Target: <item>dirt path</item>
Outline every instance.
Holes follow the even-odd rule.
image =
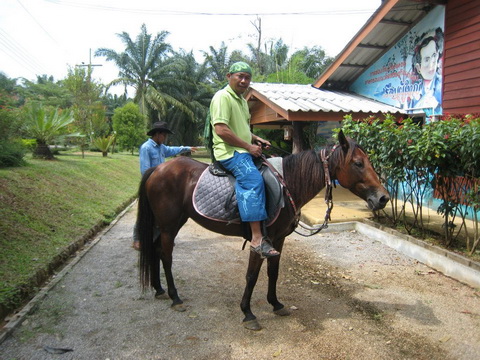
[[[137,253],[129,247],[135,212],[131,210],[92,248],[48,294],[35,311],[0,347],[0,359],[305,359],[480,359],[480,295],[478,291],[440,274],[358,233],[325,234],[308,238],[293,235],[287,239],[282,260],[278,292],[279,298],[293,313],[288,317],[275,316],[266,300],[266,266],[264,266],[252,300],[252,308],[264,328],[261,332],[248,331],[241,326],[242,315],[239,306],[243,290],[248,251],[241,251],[242,239],[224,237],[205,230],[189,221],[179,235],[174,253],[174,271],[179,292],[188,308],[184,313],[172,312],[169,300],[155,300],[152,293],[141,294],[137,278]],[[43,346],[74,349],[64,354],[49,354]]]

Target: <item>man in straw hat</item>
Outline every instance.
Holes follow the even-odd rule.
[[[278,251],[273,247],[263,228],[263,222],[268,218],[265,206],[265,188],[262,176],[252,161],[254,157],[260,157],[262,153],[262,146],[271,146],[269,142],[253,134],[250,130],[250,115],[248,105],[243,95],[250,85],[252,74],[250,66],[244,62],[236,62],[231,66],[227,75],[228,85],[215,94],[210,105],[211,122],[213,129],[213,150],[215,158],[224,168],[233,173],[236,179],[236,194],[240,216],[243,222],[249,223],[252,235],[250,250],[258,254],[263,258],[280,255]]]
[[[169,134],[174,134],[168,127],[166,122],[159,122],[154,123],[151,129],[146,134],[151,137],[141,145],[139,153],[140,163],[140,171],[142,176],[148,168],[156,166],[164,162],[167,157],[171,157],[184,152],[193,152],[197,150],[197,147],[185,146],[168,146],[164,144]],[[137,224],[135,224],[133,238],[133,248],[139,251],[139,246],[140,246],[138,237]]]

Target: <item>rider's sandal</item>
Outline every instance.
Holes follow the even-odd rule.
[[[263,237],[260,245],[256,247],[250,246],[250,251],[254,252],[258,254],[263,258],[267,258],[277,256],[281,254],[272,246],[269,238],[265,236],[266,237]]]

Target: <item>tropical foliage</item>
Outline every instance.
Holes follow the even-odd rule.
[[[123,149],[129,151],[133,154],[134,152],[142,142],[146,140],[146,118],[140,111],[138,105],[131,102],[129,102],[122,107],[115,109],[114,114],[112,119],[113,123],[113,128],[115,132],[118,145]]]
[[[154,122],[160,120],[167,121],[174,132],[168,139],[170,144],[201,145],[205,120],[211,98],[215,92],[226,84],[226,74],[231,64],[237,61],[246,61],[253,67],[255,82],[312,83],[317,75],[327,66],[330,60],[320,47],[302,49],[291,55],[289,47],[280,39],[263,39],[261,19],[257,18],[252,24],[255,30],[245,53],[236,49],[229,49],[224,41],[217,47],[211,46],[200,54],[204,56],[200,62],[191,51],[175,50],[167,40],[169,35],[166,30],[151,35],[143,24],[138,34],[133,36],[125,32],[117,34],[125,47],[120,51],[104,47],[95,50],[95,54],[116,65],[118,72],[118,77],[108,84],[102,84],[93,77],[95,69],[92,65],[83,64],[68,68],[67,78],[57,81],[49,75],[39,75],[35,81],[24,79],[9,79],[0,73],[0,107],[8,100],[10,108],[8,113],[0,114],[14,129],[21,120],[33,109],[28,104],[41,103],[44,110],[57,108],[57,116],[72,112],[74,121],[68,125],[68,136],[62,138],[55,136],[55,142],[68,146],[78,146],[82,150],[98,148],[98,140],[114,136],[119,147],[134,153],[145,139],[146,129]],[[25,150],[20,146],[19,135],[30,137],[29,132],[6,133],[12,151],[8,152],[2,141],[1,154],[15,154],[21,163]],[[113,119],[115,110],[124,106],[129,101],[135,103],[142,117],[133,114],[129,105],[115,125]],[[125,95],[112,95],[109,91],[116,85],[125,87]],[[50,138],[43,146],[46,153],[48,148]],[[35,155],[40,155],[37,147]]]
[[[24,163],[24,157],[26,150],[21,143],[18,129],[19,130],[21,123],[17,114],[16,106],[18,106],[18,98],[16,92],[16,80],[8,79],[4,74],[0,73],[0,168],[23,165]]]
[[[170,62],[168,57],[172,51],[171,45],[165,42],[165,38],[170,34],[166,31],[158,32],[155,37],[148,33],[144,23],[139,34],[134,42],[128,33],[124,32],[118,35],[125,46],[125,51],[120,53],[112,49],[104,48],[98,49],[95,53],[96,56],[105,56],[107,61],[113,61],[119,70],[119,77],[111,82],[108,86],[120,84],[134,88],[134,94],[133,101],[139,105],[140,111],[144,114],[153,115],[156,111],[158,118],[165,116],[167,105],[179,106],[181,109],[183,105],[173,97],[159,89],[158,82],[154,82],[154,78],[161,81],[165,79],[165,73],[168,73]]]
[[[26,150],[22,144],[19,136],[18,135],[18,129],[20,126],[14,111],[7,108],[0,108],[0,168],[7,167],[18,166],[24,164],[24,158]]]
[[[108,152],[114,143],[115,142],[115,138],[114,134],[106,137],[99,137],[95,139],[94,138],[93,144],[96,148],[102,152],[102,157],[106,157],[108,156]]]
[[[27,106],[25,114],[25,123],[26,133],[37,141],[37,145],[34,151],[34,156],[49,159],[53,159],[53,155],[49,147],[49,145],[54,139],[60,135],[62,130],[68,125],[74,121],[73,114],[71,111],[64,111],[57,109],[46,109],[41,103],[33,102]]]
[[[463,117],[446,117],[442,120],[421,126],[408,118],[398,123],[388,116],[386,120],[371,118],[354,122],[350,117],[343,121],[343,132],[358,140],[361,146],[367,151],[374,166],[386,183],[392,199],[392,222],[401,223],[408,232],[419,228],[424,231],[423,207],[428,199],[436,198],[438,212],[444,216],[444,240],[446,246],[453,246],[462,234],[466,241],[465,247],[472,253],[479,244],[478,217],[480,209],[480,193],[479,189],[480,167],[480,117],[471,115]],[[476,225],[474,234],[469,234],[465,223],[468,219],[473,220]],[[407,219],[405,210],[408,205],[414,212],[414,220]]]
[[[72,108],[76,127],[91,143],[96,136],[106,136],[110,131],[108,124],[105,120],[105,108],[101,100],[101,96],[103,91],[104,86],[98,83],[92,79],[92,67],[76,67],[74,68],[69,68],[67,77],[63,82],[64,88],[68,90],[71,95],[72,101]]]

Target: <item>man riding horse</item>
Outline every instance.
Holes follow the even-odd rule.
[[[211,122],[213,129],[213,150],[215,159],[227,170],[231,172],[236,178],[235,188],[241,221],[249,223],[251,231],[251,251],[258,253],[263,258],[276,256],[280,254],[272,245],[264,230],[264,222],[267,218],[265,203],[265,188],[263,178],[253,162],[253,158],[261,156],[262,152],[262,146],[271,146],[269,142],[251,133],[250,128],[250,114],[247,102],[243,96],[244,92],[248,89],[252,76],[252,70],[246,62],[236,62],[231,66],[227,75],[228,85],[216,93],[211,101],[210,110]]]

